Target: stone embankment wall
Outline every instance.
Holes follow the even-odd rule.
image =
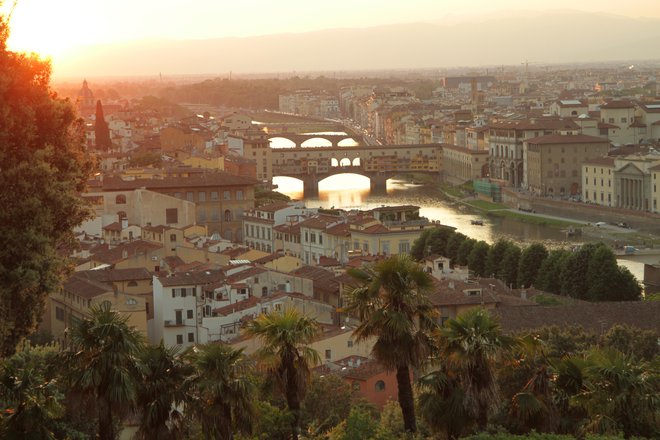
[[[538,213],[570,218],[590,222],[603,222],[614,223],[625,222],[633,228],[650,233],[660,234],[660,215],[648,212],[608,207],[592,204],[538,197],[503,188],[502,194],[503,202],[513,208],[533,209]]]

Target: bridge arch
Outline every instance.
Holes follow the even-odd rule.
[[[274,136],[269,138],[271,148],[294,148],[298,145],[295,142],[287,137],[283,136]]]
[[[301,147],[305,148],[318,147],[329,147],[333,146],[333,142],[322,136],[316,136],[306,140],[301,143]]]
[[[353,138],[352,137],[348,137],[348,138],[343,139],[337,143],[337,146],[342,147],[348,147],[359,146],[359,143]]]

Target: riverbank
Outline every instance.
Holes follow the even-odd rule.
[[[475,197],[468,185],[455,186],[443,183],[434,185],[443,195],[447,199],[459,206],[489,217],[511,218],[521,222],[563,230],[567,233],[581,235],[583,241],[602,241],[616,248],[621,248],[629,245],[644,249],[660,247],[660,236],[649,232],[635,229],[619,227],[605,222],[589,221],[582,219],[537,212],[523,211],[512,208],[508,204],[494,202]]]

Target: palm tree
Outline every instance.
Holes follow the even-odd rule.
[[[138,439],[147,440],[151,439],[156,440],[161,439],[165,440],[180,438],[183,418],[181,413],[178,409],[185,403],[189,394],[185,388],[186,380],[192,372],[192,368],[178,357],[178,347],[167,348],[162,343],[157,346],[150,346],[145,348],[140,355],[142,381],[138,387],[136,401],[139,412],[139,426],[137,434]]]
[[[637,435],[654,437],[660,434],[659,426],[660,402],[660,374],[657,363],[641,362],[632,357],[611,349],[589,351],[583,370],[584,381],[580,390],[573,400],[586,410],[588,419],[582,430],[602,434],[622,431],[626,437]]]
[[[284,395],[289,409],[292,414],[292,437],[297,440],[300,432],[301,406],[310,377],[310,368],[321,362],[319,355],[315,350],[307,346],[320,333],[320,327],[315,320],[301,315],[295,309],[287,308],[280,312],[274,311],[259,316],[248,325],[247,333],[259,338],[263,345],[257,353],[260,364],[267,372]]]
[[[358,285],[347,292],[347,305],[344,309],[359,319],[360,323],[354,331],[357,340],[362,341],[374,338],[373,356],[385,366],[396,370],[399,403],[401,407],[406,431],[416,432],[416,425],[413,392],[411,382],[411,368],[419,367],[428,357],[433,347],[432,333],[437,327],[437,314],[427,297],[433,286],[433,281],[430,275],[406,254],[393,256],[370,267],[350,270],[349,273],[356,281]]]
[[[250,433],[253,419],[254,384],[248,378],[249,368],[241,350],[237,350],[223,344],[209,344],[195,347],[187,356],[195,370],[191,383],[192,393],[192,398],[189,402],[190,414],[200,422],[204,438],[211,439],[229,440],[233,438],[233,427],[244,433]]]
[[[456,372],[465,395],[464,403],[467,413],[473,417],[479,429],[483,430],[487,425],[489,408],[495,408],[499,402],[498,389],[495,377],[494,362],[500,354],[511,346],[514,341],[510,338],[502,335],[498,323],[484,310],[480,308],[475,308],[453,319],[448,320],[440,331],[440,347],[446,359],[448,370]]]
[[[91,307],[91,318],[74,319],[71,326],[68,357],[73,389],[90,395],[96,399],[98,407],[98,417],[99,439],[104,440],[114,440],[116,435],[114,422],[116,417],[134,407],[135,399],[140,375],[138,356],[143,347],[143,339],[141,334],[127,324],[129,317],[120,315],[112,310],[110,302],[105,302],[98,306]]]
[[[36,440],[43,439],[54,439],[56,423],[64,416],[63,396],[57,385],[55,370],[57,351],[54,347],[42,347],[32,348],[27,346],[10,357],[0,362],[0,438],[16,439],[23,438]]]
[[[418,398],[420,415],[435,432],[444,431],[446,438],[453,439],[459,437],[471,423],[471,417],[467,412],[464,405],[465,394],[455,372],[449,370],[441,363],[438,369],[420,378],[418,382],[420,393]]]

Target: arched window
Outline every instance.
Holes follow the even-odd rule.
[[[116,196],[115,204],[126,204],[126,196],[122,194],[120,194]]]
[[[262,287],[262,296],[267,296],[268,292],[268,290],[267,286],[263,286],[265,287]]]
[[[229,222],[232,221],[232,215],[231,211],[227,209],[227,210],[224,211],[224,220],[225,222]]]
[[[385,390],[385,385],[384,381],[380,380],[375,383],[374,387],[376,392],[381,392]]]

